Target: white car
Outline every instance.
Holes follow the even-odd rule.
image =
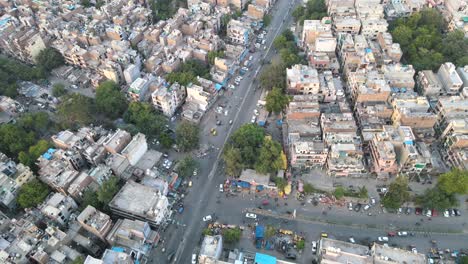
[[[264,40],[262,40],[262,45],[264,45],[266,41]]]
[[[252,213],[246,213],[245,217],[247,218],[256,219],[257,217],[257,215]]]
[[[317,250],[317,242],[316,241],[312,241],[312,253],[314,253],[315,254]]]
[[[372,198],[370,200],[372,205],[375,205],[376,203],[376,202],[375,198],[370,197]]]
[[[251,56],[253,55],[249,56],[249,61],[252,61],[253,60],[253,56]]]
[[[254,109],[254,115],[257,116],[259,115],[259,111],[256,109]]]
[[[378,237],[378,241],[383,242],[388,242],[389,240],[389,238],[387,237]]]
[[[203,221],[205,222],[210,221],[212,220],[212,216],[210,215],[206,215],[208,216],[203,217]]]
[[[220,184],[219,186],[219,190],[220,192],[224,192],[224,189],[223,184]]]
[[[365,211],[369,210],[370,206],[369,204],[366,204],[363,209],[365,210],[363,211]]]
[[[447,218],[450,217],[450,214],[448,210],[445,210],[443,214],[445,218],[446,216]]]
[[[349,211],[353,211],[353,206],[352,202],[349,202],[348,205],[348,209]]]
[[[254,114],[251,119],[251,123],[255,123],[256,121],[256,117]]]
[[[404,231],[401,231],[397,232],[398,237],[399,236],[404,237],[408,236],[408,232]]]
[[[197,254],[192,254],[192,258],[191,262],[192,264],[196,264],[197,262]]]
[[[416,248],[412,248],[412,250],[411,251],[415,254],[419,253],[418,252]]]
[[[432,217],[432,211],[429,209],[427,210],[425,215],[428,217]]]
[[[354,244],[355,243],[356,243],[355,239],[352,237],[350,237],[349,240],[349,242]]]
[[[235,86],[231,84],[229,84],[228,87],[230,89],[235,89]]]

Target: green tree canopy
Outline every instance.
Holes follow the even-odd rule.
[[[267,225],[265,231],[265,236],[267,239],[272,237],[276,235],[276,229],[275,227],[271,225]]]
[[[385,196],[383,197],[382,202],[383,206],[389,209],[396,209],[400,208],[402,204],[408,201],[410,197],[410,194],[408,190],[408,180],[407,178],[403,176],[399,176],[390,184],[389,189]]]
[[[12,124],[6,124],[0,126],[0,151],[9,156],[16,156],[19,152],[27,150],[30,146],[34,144],[35,140],[35,133],[32,131],[27,132],[27,131],[19,126]]]
[[[306,4],[305,8],[304,6],[299,6],[293,11],[292,16],[294,17],[295,21],[301,23],[302,25],[304,20],[319,20],[326,16],[327,16],[327,9],[324,0],[309,0]]]
[[[193,159],[189,154],[179,161],[176,167],[176,171],[180,177],[184,178],[192,176],[196,168],[197,170],[198,165],[197,161]]]
[[[337,198],[335,199],[340,199],[345,196],[345,189],[343,187],[339,186],[334,190],[333,195]]]
[[[170,73],[166,76],[166,80],[170,83],[178,83],[181,85],[186,86],[190,83],[197,83],[197,76],[205,78],[209,78],[210,74],[208,65],[196,60],[188,60],[180,66],[178,70]]]
[[[304,183],[303,188],[304,193],[307,194],[312,194],[315,190],[314,186],[312,184],[308,183]]]
[[[93,112],[93,103],[92,99],[83,95],[76,93],[72,93],[74,94],[69,94],[63,97],[62,101],[59,105],[57,111],[60,122],[64,127],[69,128],[81,126],[85,126],[89,124],[93,121],[92,110]]]
[[[274,181],[276,186],[279,191],[284,191],[285,187],[289,184],[288,183],[284,178],[280,177],[276,177],[272,180]]]
[[[265,14],[263,17],[262,21],[264,26],[267,27],[269,26],[272,20],[272,16],[268,14]]]
[[[124,116],[125,121],[133,124],[137,127],[139,131],[149,136],[159,136],[163,131],[167,123],[167,119],[163,116],[155,111],[154,107],[147,103],[135,102],[131,102]]]
[[[216,57],[221,58],[225,57],[224,56],[224,51],[222,50],[218,50],[220,51],[209,51],[207,56],[208,58],[208,63],[209,61],[210,65],[214,65],[215,59]]]
[[[239,241],[241,237],[242,233],[242,230],[238,227],[234,228],[228,228],[223,230],[223,237],[225,242],[229,244],[235,243]]]
[[[468,171],[463,171],[458,169],[454,169],[449,172],[443,174],[439,177],[437,186],[443,191],[448,194],[468,194]]]
[[[283,161],[281,156],[282,150],[281,144],[273,140],[268,137],[265,137],[257,160],[255,164],[255,170],[262,174],[273,173],[283,168]]]
[[[65,90],[65,85],[61,83],[54,83],[52,87],[52,95],[55,97],[60,97],[66,94],[67,92],[66,88]]]
[[[36,58],[37,64],[44,68],[47,72],[49,72],[54,69],[65,64],[65,61],[63,57],[56,49],[52,48],[47,48],[39,52]]]
[[[111,176],[107,181],[103,182],[97,192],[97,200],[103,204],[108,205],[111,201],[116,193],[118,192],[120,188],[119,184],[119,180],[120,179],[115,176]]]
[[[424,194],[416,197],[416,203],[424,208],[432,209],[443,210],[459,205],[454,193],[450,194],[444,191],[437,187],[434,188],[428,189],[424,192]]]
[[[31,208],[36,206],[44,201],[47,196],[50,192],[48,186],[36,179],[22,185],[19,191],[17,201],[18,205],[22,208]]]
[[[46,152],[50,145],[48,141],[41,139],[34,145],[29,147],[28,151],[21,151],[19,154],[18,158],[21,163],[27,166],[31,167],[35,167],[35,163],[39,156]]]
[[[245,167],[252,168],[256,161],[260,151],[260,148],[263,142],[264,138],[264,132],[262,128],[254,124],[247,124],[242,126],[237,130],[233,134],[230,139],[230,145],[235,148],[239,149],[242,159],[242,163]]]
[[[265,89],[270,90],[274,87],[280,88],[281,89],[285,89],[286,87],[286,68],[284,64],[282,62],[274,61],[273,63],[265,67],[264,68],[261,73],[259,78],[260,80],[260,85]]]
[[[225,163],[225,170],[226,174],[232,177],[237,177],[240,175],[243,168],[243,162],[241,153],[239,148],[234,148],[233,146],[229,146],[224,150],[223,155],[223,159]]]
[[[266,98],[266,108],[268,112],[273,112],[277,114],[281,113],[288,105],[290,100],[288,96],[279,88],[274,87],[268,94]]]
[[[32,113],[27,113],[21,116],[21,117],[17,122],[18,126],[19,126],[25,130],[34,132],[40,135],[43,135],[47,133],[50,129],[51,122],[47,113],[45,112],[36,112]]]
[[[199,129],[198,125],[191,123],[187,121],[183,121],[177,126],[176,131],[176,142],[179,148],[183,151],[188,151],[197,148],[199,144]]]
[[[122,115],[126,110],[128,106],[127,100],[124,95],[120,90],[119,86],[113,81],[105,81],[98,86],[96,90],[96,103],[97,109],[105,114],[108,118],[114,119],[122,116]]]

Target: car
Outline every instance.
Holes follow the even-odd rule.
[[[450,218],[450,214],[449,210],[445,210],[443,214],[443,216],[448,218],[449,216]]]
[[[366,211],[370,209],[370,205],[368,204],[366,204],[363,209],[365,210],[363,211]]]
[[[322,232],[321,235],[322,238],[328,238],[328,234],[324,232]]]
[[[288,259],[296,259],[297,257],[298,256],[294,253],[290,252],[288,252],[285,257]]]
[[[228,87],[230,89],[235,89],[235,86],[231,84],[229,84]]]
[[[378,241],[383,242],[388,242],[389,240],[389,238],[384,236],[382,237],[378,237]]]
[[[220,184],[219,186],[219,190],[220,192],[224,192],[224,188],[223,184]]]
[[[177,211],[179,211],[177,212],[181,214],[182,212],[183,214],[184,208],[183,206],[180,206]]]
[[[373,205],[377,204],[376,203],[376,202],[375,198],[371,197],[370,199],[370,203]]]
[[[402,214],[403,210],[400,206],[400,209],[399,207],[397,213],[400,214]]]
[[[256,219],[257,219],[257,215],[253,213],[246,213],[245,217],[247,218]]]
[[[449,209],[450,216],[452,217],[456,216],[454,209]]]
[[[317,242],[316,241],[312,241],[312,253],[314,253],[315,254],[317,250]]]
[[[432,209],[432,216],[436,217],[437,215],[438,217],[438,211],[434,209]]]
[[[232,125],[233,121],[234,120],[229,120],[229,125]]]
[[[429,208],[427,211],[426,209],[425,215],[428,217],[432,217],[432,212]]]
[[[348,210],[351,211],[353,210],[353,206],[352,202],[349,202],[348,205]]]
[[[453,209],[454,213],[455,211],[455,216],[461,216],[461,213],[459,209]]]
[[[412,208],[408,207],[407,207],[405,213],[408,215],[412,213]]]
[[[254,109],[254,115],[257,116],[259,115],[259,111],[256,109]]]
[[[411,249],[412,253],[417,254],[418,252],[416,248],[413,248]]]
[[[385,194],[388,190],[387,188],[377,188],[377,192],[381,194]]]
[[[188,187],[192,187],[192,183],[193,185],[192,181],[189,181],[188,183]]]
[[[217,126],[220,126],[221,125],[221,121],[219,120],[217,120],[216,123]]]
[[[249,57],[249,61],[252,61],[253,60],[253,56],[251,54]]]
[[[421,208],[415,208],[415,214],[417,215],[421,215],[423,211],[423,209]]]
[[[240,85],[240,81],[237,81],[237,80],[233,83],[238,86]]]
[[[256,121],[256,117],[254,114],[251,119],[251,123],[255,123]]]
[[[355,243],[356,243],[355,239],[352,237],[351,236],[348,240],[349,242],[354,244]]]
[[[388,232],[387,234],[389,237],[393,237],[396,236],[396,233],[391,231],[392,232]]]
[[[164,153],[163,156],[165,158],[167,158],[169,155],[166,153]]]
[[[207,222],[212,220],[212,216],[210,215],[206,215],[208,216],[203,217],[203,221],[206,222]]]
[[[192,254],[191,264],[196,264],[197,262],[197,254]]]
[[[397,235],[401,237],[405,237],[408,236],[408,232],[404,231],[401,231],[397,232]]]
[[[261,44],[263,45],[267,42],[265,40],[264,41],[263,39]]]
[[[359,212],[362,206],[360,203],[356,204],[354,207],[354,211]]]

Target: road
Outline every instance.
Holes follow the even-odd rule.
[[[286,0],[278,0],[273,10],[273,18],[267,30],[266,42],[267,50],[259,49],[256,53],[252,54],[254,57],[250,72],[245,75],[239,86],[235,89],[227,92],[218,99],[218,103],[225,103],[228,114],[217,114],[213,111],[208,112],[204,117],[200,125],[202,129],[201,145],[213,145],[215,150],[209,156],[200,160],[200,169],[198,178],[193,180],[193,185],[184,200],[185,210],[182,215],[175,215],[176,224],[169,226],[162,236],[165,242],[152,252],[149,259],[149,263],[190,263],[191,256],[198,244],[205,224],[202,220],[203,216],[226,210],[226,208],[218,208],[217,197],[219,193],[219,186],[225,179],[223,168],[218,166],[222,153],[222,149],[232,132],[245,123],[249,123],[261,93],[260,89],[255,89],[258,83],[254,81],[256,72],[260,73],[262,69],[261,59],[268,63],[275,54],[272,47],[274,38],[278,35],[292,22],[292,18],[289,14],[292,8],[291,2]],[[224,125],[216,127],[218,136],[211,136],[209,130],[215,126],[216,119],[220,119]],[[227,124],[233,119],[232,125]],[[172,255],[171,261],[167,258]],[[160,251],[164,248],[165,252]]]

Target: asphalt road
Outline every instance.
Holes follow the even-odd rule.
[[[273,18],[267,30],[266,43],[266,50],[262,48],[253,54],[254,58],[249,73],[245,74],[243,79],[236,89],[228,91],[217,102],[226,104],[227,115],[214,113],[213,109],[205,115],[200,125],[202,129],[201,145],[213,145],[215,150],[211,152],[208,156],[200,160],[199,176],[193,180],[193,185],[184,200],[185,209],[183,213],[174,217],[176,224],[170,225],[162,235],[164,242],[158,248],[153,250],[149,259],[149,263],[190,263],[192,253],[197,250],[199,244],[202,231],[206,225],[201,219],[206,215],[214,215],[230,209],[219,207],[216,196],[219,196],[219,186],[225,179],[223,168],[218,166],[221,158],[222,149],[232,132],[245,123],[249,123],[261,93],[261,89],[255,89],[258,83],[255,79],[255,72],[260,73],[262,69],[261,58],[266,62],[270,61],[275,54],[272,47],[274,38],[282,32],[293,21],[290,12],[294,8],[289,0],[278,0],[273,10]],[[218,130],[217,136],[211,136],[209,130],[214,127]],[[223,122],[222,126],[215,126],[217,118]],[[231,126],[229,120],[234,120]],[[165,252],[161,252],[164,247]],[[171,259],[167,258],[172,255]]]

